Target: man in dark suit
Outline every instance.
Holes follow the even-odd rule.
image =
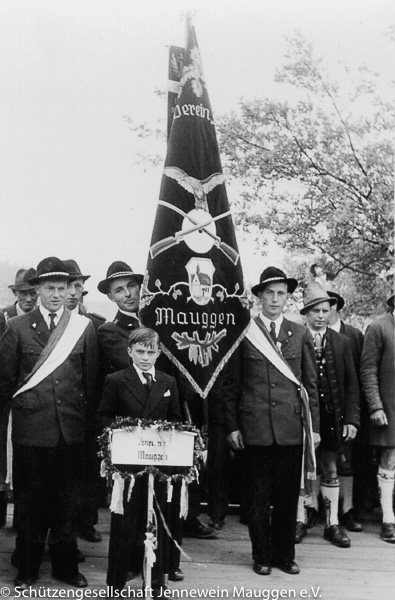
[[[95,422],[89,422],[87,426],[87,436],[85,445],[84,478],[84,488],[81,492],[82,502],[79,531],[79,537],[87,541],[96,543],[101,541],[101,536],[94,526],[98,523],[98,512],[100,497],[100,490],[105,484],[100,475],[100,467],[98,457],[97,437],[98,433]],[[105,318],[97,314],[89,312],[83,305],[84,289],[84,283],[91,277],[82,273],[76,261],[72,259],[62,261],[70,275],[64,305],[72,312],[87,317],[92,323],[96,333],[98,328],[105,323]],[[98,375],[97,388],[97,395],[94,410],[97,409],[100,400],[105,374],[101,371]]]
[[[140,327],[137,314],[139,306],[139,299],[140,287],[143,281],[143,275],[135,274],[127,264],[121,261],[115,261],[108,268],[106,278],[98,283],[98,288],[100,292],[107,295],[109,299],[117,305],[118,310],[114,320],[100,326],[97,331],[98,339],[104,358],[108,364],[108,371],[113,372],[129,367],[129,360],[127,352],[128,337],[133,329]]]
[[[363,501],[369,488],[369,482],[372,478],[371,468],[372,462],[371,452],[366,437],[366,429],[368,422],[368,415],[361,397],[360,402],[361,411],[360,428],[355,439],[344,447],[343,460],[338,466],[340,485],[341,522],[349,531],[358,532],[363,531],[363,526],[356,517],[361,509]],[[338,301],[332,308],[329,315],[328,326],[333,330],[344,335],[349,339],[356,372],[358,380],[360,395],[362,390],[359,376],[364,337],[360,330],[346,323],[341,319],[340,314],[345,305],[344,299],[340,294],[327,290],[328,295]]]
[[[371,445],[377,447],[380,452],[380,461],[377,476],[377,480],[380,493],[380,501],[383,514],[380,536],[383,541],[395,544],[395,524],[394,501],[395,475],[395,405],[394,390],[395,368],[395,334],[394,311],[395,297],[393,294],[387,301],[389,312],[376,318],[367,328],[361,362],[361,380],[368,408],[370,423],[369,440]]]
[[[233,450],[245,449],[245,455],[248,507],[248,523],[254,563],[253,570],[260,575],[269,575],[273,564],[289,574],[298,574],[300,570],[295,561],[295,540],[296,514],[301,478],[303,443],[302,403],[299,389],[301,380],[308,394],[313,427],[315,445],[319,442],[319,423],[316,369],[313,344],[306,328],[284,318],[282,313],[290,293],[296,289],[298,281],[287,277],[282,270],[270,266],[261,273],[260,283],[252,288],[251,292],[259,298],[261,308],[260,314],[251,324],[246,336],[241,345],[241,392],[228,401],[225,409],[229,434],[229,442]]]
[[[76,492],[83,456],[87,414],[90,419],[96,391],[97,345],[93,328],[89,321],[71,313],[63,306],[69,275],[63,263],[54,256],[39,262],[36,277],[29,280],[35,287],[41,303],[37,309],[9,321],[7,330],[0,341],[0,405],[5,406],[12,400],[13,431],[12,436],[14,457],[13,464],[14,495],[19,508],[17,544],[19,552],[19,572],[15,580],[15,586],[26,589],[36,581],[48,531],[53,576],[61,581],[77,587],[85,587],[88,583],[78,569],[74,518],[78,512]]]
[[[319,450],[321,472],[322,472],[320,488],[324,503],[326,519],[324,538],[339,547],[345,548],[350,546],[350,540],[338,519],[340,486],[338,474],[338,465],[341,458],[344,446],[355,438],[360,422],[359,386],[350,344],[347,337],[334,331],[327,326],[331,308],[338,300],[331,296],[315,281],[306,286],[303,297],[304,307],[299,312],[307,318],[307,327],[315,348],[320,406],[320,426],[321,442]]]
[[[16,298],[16,300],[13,304],[1,309],[7,319],[29,312],[35,308],[37,301],[37,294],[34,286],[33,286],[28,282],[37,274],[33,268],[28,269],[21,269],[17,271],[14,284],[8,286],[11,290]]]
[[[36,275],[35,269],[32,268],[28,269],[21,269],[17,271],[14,284],[8,285],[17,299],[14,303],[0,310],[0,335],[3,334],[6,328],[6,321],[11,318],[29,312],[36,306],[37,298],[37,294],[35,288],[28,281]],[[7,496],[9,485],[6,481],[10,475],[7,468],[7,443],[10,406],[4,408],[4,412],[3,417],[0,421],[0,527],[4,526],[6,521],[7,500]]]
[[[158,335],[152,330],[147,328],[136,328],[130,335],[128,345],[128,355],[131,360],[129,367],[109,375],[106,380],[102,399],[98,411],[103,427],[110,426],[116,417],[125,417],[158,420],[181,421],[176,382],[174,378],[156,369],[155,364],[160,352]],[[124,514],[112,513],[107,576],[107,584],[120,592],[126,583],[131,557],[138,571],[143,567],[145,529],[147,518],[147,477],[136,477],[130,500],[127,500],[129,483],[125,485],[124,496]],[[163,578],[163,530],[160,516],[157,515],[157,532],[158,546],[153,571],[153,582],[154,596],[159,595],[165,586]],[[166,498],[167,482],[155,480],[155,495],[163,514]]]

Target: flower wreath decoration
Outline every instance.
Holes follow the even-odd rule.
[[[181,422],[172,422],[164,420],[154,420],[126,417],[117,417],[110,427],[106,428],[103,433],[98,439],[100,449],[99,456],[103,459],[101,472],[103,476],[112,476],[116,475],[120,476],[124,479],[131,478],[131,471],[127,470],[123,471],[119,469],[112,463],[111,456],[111,449],[112,431],[115,429],[124,429],[128,431],[134,431],[139,429],[156,428],[163,431],[175,431],[190,432],[196,434],[194,439],[193,464],[191,467],[176,467],[180,471],[174,474],[175,467],[166,467],[164,468],[172,471],[166,473],[157,467],[151,465],[144,467],[137,472],[133,472],[133,476],[136,477],[146,474],[152,474],[162,480],[177,480],[184,479],[189,483],[198,478],[198,469],[202,459],[202,454],[205,449],[205,445],[199,430],[194,425]]]

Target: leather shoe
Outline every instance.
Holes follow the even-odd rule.
[[[395,543],[395,524],[391,523],[383,523],[381,529],[380,538],[384,541],[390,543]]]
[[[343,528],[336,524],[325,528],[324,533],[324,539],[328,540],[334,545],[341,548],[346,548],[350,547],[351,543],[350,539],[345,532]]]
[[[217,530],[221,530],[223,527],[225,523],[225,519],[213,520],[215,519],[210,519],[208,523],[208,526],[212,528]]]
[[[307,533],[307,529],[305,523],[297,521],[299,522],[296,523],[295,542],[297,544],[301,543],[303,539],[306,535]]]
[[[361,532],[363,531],[363,527],[361,523],[355,519],[354,515],[352,510],[350,510],[342,516],[342,524],[348,531],[355,532]]]
[[[254,572],[259,575],[270,575],[271,571],[272,570],[271,565],[267,565],[261,564],[257,562],[254,562],[253,569]]]
[[[281,560],[276,562],[275,566],[277,567],[284,572],[291,575],[295,575],[300,573],[300,569],[296,562],[294,561],[285,561]]]
[[[52,573],[53,577],[58,580],[69,585],[79,588],[83,588],[88,586],[88,583],[84,575],[79,572],[74,573],[70,574],[64,573],[66,574],[60,574]]]
[[[101,535],[93,526],[89,526],[80,533],[79,537],[89,542],[93,542],[95,543],[103,541]]]
[[[164,596],[164,592],[168,589],[167,586],[162,584],[163,585],[152,585],[152,598],[163,598]]]
[[[173,582],[182,581],[184,578],[184,574],[181,569],[178,568],[171,572],[170,572],[168,577],[170,581],[175,581]]]
[[[29,589],[29,587],[35,584],[37,580],[37,578],[30,577],[26,578],[22,577],[18,574],[14,580],[14,584],[15,588],[17,587],[21,590],[25,590]]]
[[[189,524],[185,527],[184,534],[185,537],[192,537],[200,539],[217,539],[218,534],[218,530],[216,530],[210,527],[205,526],[197,517],[189,526]]]

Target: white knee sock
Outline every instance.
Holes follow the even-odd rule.
[[[305,496],[300,495],[299,498],[298,502],[297,517],[297,522],[301,522],[304,523],[306,522],[305,507]]]
[[[339,494],[339,479],[327,479],[321,478],[321,491],[325,508],[326,524],[327,527],[338,524],[338,516]]]
[[[393,507],[394,480],[395,472],[388,470],[379,467],[377,476],[378,484],[380,495],[381,506],[383,511],[383,523],[395,523],[395,517]]]
[[[350,511],[353,507],[353,476],[339,476],[340,486],[340,502],[341,500],[343,515]]]
[[[317,475],[317,479],[312,481],[311,503],[311,507],[318,511],[319,507],[318,499],[320,491],[320,485],[321,475]]]

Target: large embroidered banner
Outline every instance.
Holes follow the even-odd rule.
[[[159,332],[162,344],[162,349],[186,376],[194,388],[202,397],[206,397],[218,374],[242,339],[249,320],[248,300],[244,290],[242,270],[220,159],[213,117],[204,77],[199,49],[196,40],[194,28],[189,26],[178,100],[175,105],[156,216],[152,236],[145,278],[142,288],[141,321]]]

